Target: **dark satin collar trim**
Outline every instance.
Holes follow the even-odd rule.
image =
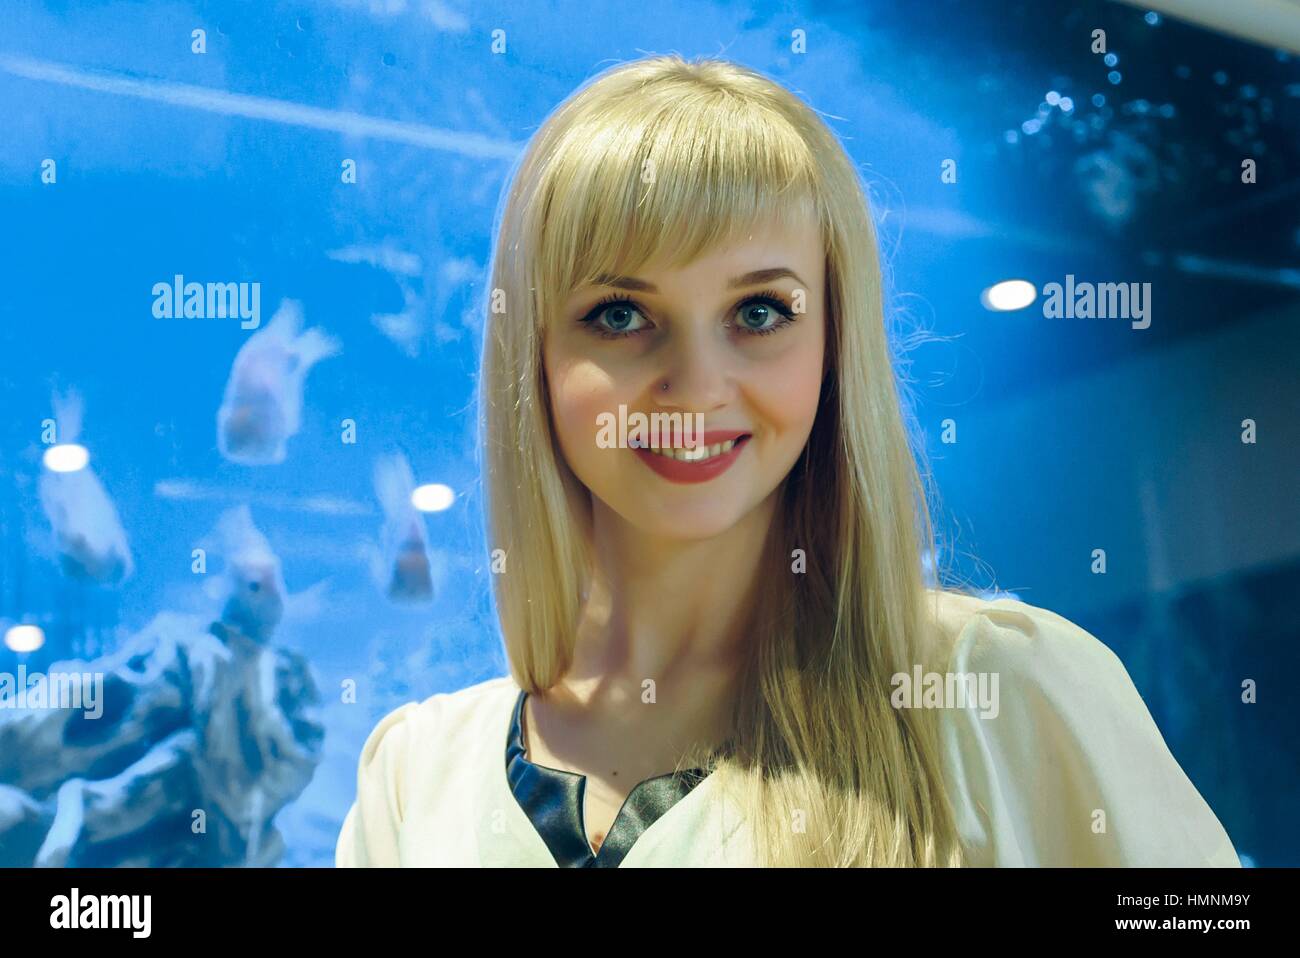
[[[521,690],[515,705],[506,752],[507,774],[512,792],[560,867],[618,867],[641,834],[707,776],[703,769],[686,769],[679,777],[669,773],[644,780],[636,785],[628,795],[597,854],[593,855],[583,826],[582,811],[586,780],[583,775],[536,764],[526,759],[522,738],[522,714],[527,693]]]

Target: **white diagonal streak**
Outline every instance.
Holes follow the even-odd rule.
[[[113,72],[83,69],[53,62],[0,53],[0,70],[19,77],[216,113],[397,142],[479,158],[513,160],[521,147],[517,144],[478,134],[444,130],[416,123],[384,119],[348,111],[326,109],[270,98],[236,93],[201,86],[154,79],[140,79]]]

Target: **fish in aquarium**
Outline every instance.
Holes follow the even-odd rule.
[[[415,487],[414,474],[405,456],[398,453],[378,460],[374,472],[374,485],[386,519],[381,530],[379,552],[372,557],[372,570],[376,579],[390,599],[401,602],[423,601],[432,597],[434,591],[426,530],[422,514],[413,506],[411,497]]]
[[[224,513],[218,523],[217,531],[226,565],[218,586],[225,598],[221,621],[257,641],[268,641],[283,616],[287,588],[283,578],[280,559],[273,551],[266,536],[254,525],[248,505],[242,505]]]
[[[76,390],[54,396],[53,436],[58,444],[46,453],[47,468],[41,470],[38,480],[38,494],[42,509],[50,524],[59,561],[64,573],[72,578],[102,585],[118,585],[133,573],[134,565],[126,534],[113,501],[88,459],[88,454],[76,444],[80,437],[84,404]],[[81,451],[80,461],[72,468],[50,468],[49,451],[74,449]]]
[[[301,305],[294,300],[284,300],[266,328],[252,334],[236,354],[217,417],[219,452],[229,461],[247,465],[268,465],[283,462],[287,454],[287,442],[300,428],[306,375],[314,364],[341,352],[341,344],[318,327],[302,330],[303,317]]]

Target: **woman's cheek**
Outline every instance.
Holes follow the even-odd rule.
[[[599,467],[597,440],[601,413],[617,410],[608,376],[598,368],[575,365],[561,371],[557,377],[553,391],[553,409],[563,451],[575,473],[586,474]]]
[[[759,385],[762,405],[770,421],[778,425],[781,433],[789,435],[797,431],[806,434],[810,429],[818,407],[822,378],[822,357],[819,348],[807,348],[786,355],[760,372],[754,379]],[[791,435],[791,441],[797,439],[801,442],[804,437]]]
[[[796,409],[794,413],[797,423],[806,432],[810,430],[818,408],[822,383],[822,362],[819,356],[815,361],[805,364],[795,373],[791,391],[795,399]]]

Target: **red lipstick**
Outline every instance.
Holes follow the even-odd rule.
[[[702,446],[709,447],[733,440],[734,445],[728,452],[697,461],[685,461],[665,456],[643,448],[632,448],[633,452],[650,468],[667,480],[678,483],[697,483],[712,480],[727,470],[736,460],[751,438],[750,434],[740,430],[707,430],[702,437]]]

